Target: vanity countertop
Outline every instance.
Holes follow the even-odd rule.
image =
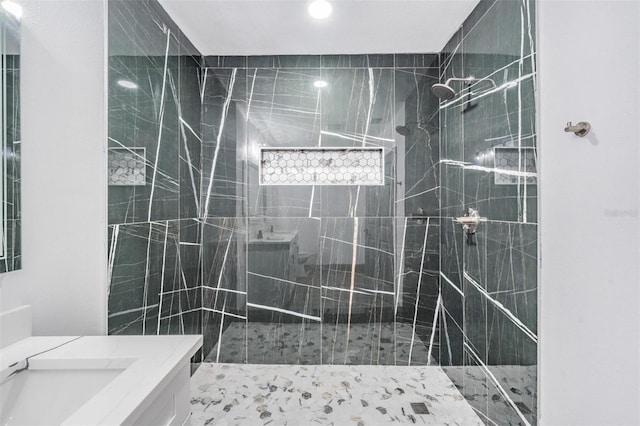
[[[17,361],[22,361],[27,357],[54,348],[47,352],[34,356],[29,360],[30,368],[39,369],[96,369],[119,368],[124,370],[62,424],[66,425],[104,425],[127,424],[136,419],[159,394],[184,363],[190,359],[202,345],[202,335],[183,335],[179,336],[65,336],[29,337],[0,350],[0,370],[4,370]]]
[[[259,239],[254,235],[250,240],[249,238],[249,244],[289,244],[296,238],[297,234],[289,232],[263,232],[263,238]]]

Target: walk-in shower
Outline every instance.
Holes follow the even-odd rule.
[[[216,149],[226,157],[225,167],[215,166],[215,192],[204,194],[225,218],[208,217],[204,225],[205,264],[221,264],[204,270],[203,278],[206,283],[203,304],[217,307],[204,315],[204,330],[213,330],[205,344],[205,360],[224,362],[320,364],[436,365],[438,343],[434,321],[438,290],[439,235],[437,185],[438,142],[420,127],[438,135],[438,100],[423,101],[423,95],[437,79],[438,55],[411,55],[427,67],[394,68],[395,55],[381,55],[379,68],[362,65],[343,66],[343,58],[292,57],[289,65],[276,68],[263,66],[264,58],[247,57],[245,67],[207,67],[203,86],[205,119],[203,170],[211,170]],[[401,139],[395,131],[401,124],[414,129]],[[425,211],[420,221],[405,216],[405,212]],[[327,90],[313,86],[317,80],[327,81]],[[233,309],[233,317],[225,313]]]
[[[530,27],[534,1],[483,1],[441,52],[419,54],[246,56],[202,56],[175,25],[157,26],[171,19],[151,2],[109,2],[109,146],[114,158],[121,148],[144,155],[144,164],[131,166],[131,175],[145,173],[138,185],[109,185],[109,333],[114,334],[202,333],[205,341],[197,362],[234,364],[343,365],[441,368],[481,419],[498,424],[536,424],[537,271],[537,215],[534,41]],[[486,217],[473,233],[472,245],[461,225],[452,221],[471,209]],[[150,52],[141,56],[138,47],[151,45],[149,38],[169,53],[160,59]],[[123,79],[137,83],[137,91],[126,90],[116,84]],[[139,26],[148,32],[122,31]]]

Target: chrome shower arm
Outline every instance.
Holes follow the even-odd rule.
[[[486,77],[488,78],[476,78],[472,76],[464,78],[450,78],[446,81],[445,85],[448,85],[450,82],[455,81],[461,81],[466,82],[469,84],[473,82],[488,81],[492,84],[493,87],[497,87],[493,79]]]
[[[471,82],[477,80],[473,77],[468,77],[464,78],[450,78],[446,80],[445,85],[449,85],[450,82],[455,81],[462,81],[470,83]]]

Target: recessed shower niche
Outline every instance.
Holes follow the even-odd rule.
[[[145,148],[110,148],[108,152],[108,171],[109,175],[108,180],[110,186],[142,186],[146,185],[146,152]]]
[[[526,183],[532,185],[537,184],[536,155],[535,148],[531,147],[518,148],[516,147],[495,147],[493,153],[495,171],[494,176],[496,185],[516,185],[521,181],[526,179]]]
[[[356,147],[344,148],[299,148],[273,148],[260,150],[260,185],[384,185],[384,153],[382,148],[360,148]]]

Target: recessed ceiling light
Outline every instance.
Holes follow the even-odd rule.
[[[332,14],[332,10],[333,8],[331,4],[326,0],[315,0],[308,4],[308,12],[311,17],[318,19],[324,19],[328,17]]]
[[[313,83],[314,87],[319,88],[323,88],[327,86],[329,84],[325,81],[321,80],[318,80]]]
[[[135,83],[131,81],[127,80],[120,80],[116,83],[121,86],[125,88],[132,89],[137,89],[138,87],[139,86]]]
[[[20,20],[22,15],[22,7],[18,4],[14,2],[7,0],[5,0],[1,2],[2,9],[3,8],[13,15],[16,19]]]

